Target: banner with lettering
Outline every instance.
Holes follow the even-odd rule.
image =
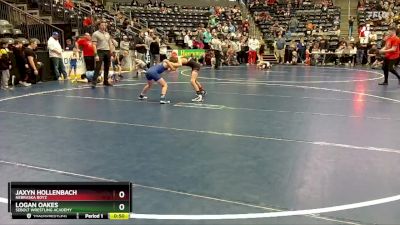
[[[201,57],[204,53],[205,55],[205,50],[203,49],[181,49],[183,50],[178,50],[178,56],[187,58],[192,57],[197,58],[197,59]]]
[[[389,14],[388,12],[384,11],[369,11],[367,12],[366,13],[366,19],[369,20],[382,20],[388,18]]]
[[[70,67],[70,58],[72,57],[73,51],[65,51],[62,53],[63,61],[64,65],[67,73],[69,73]],[[77,67],[77,74],[79,74],[80,75],[85,73],[86,71],[85,62],[84,64],[83,56],[80,54],[78,54]]]

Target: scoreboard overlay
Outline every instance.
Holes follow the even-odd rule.
[[[132,211],[132,184],[129,182],[8,182],[8,210],[11,214],[13,219],[115,219],[119,220],[124,219],[129,219],[129,215]]]

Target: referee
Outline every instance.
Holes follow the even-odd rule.
[[[110,35],[106,30],[107,26],[106,22],[102,21],[99,25],[99,30],[93,33],[92,37],[93,47],[94,47],[96,64],[94,76],[92,82],[92,88],[95,88],[97,79],[100,74],[100,72],[103,62],[104,64],[104,79],[103,84],[106,86],[112,86],[108,81],[109,68],[111,63],[111,52],[113,48],[112,40]]]
[[[384,48],[380,50],[380,54],[385,54],[382,68],[384,73],[384,80],[381,84],[380,82],[379,85],[388,85],[388,78],[389,72],[393,73],[399,80],[399,85],[400,83],[400,77],[398,73],[395,69],[395,64],[396,66],[399,58],[399,48],[400,40],[396,35],[396,28],[394,27],[390,27],[386,37],[385,46]]]

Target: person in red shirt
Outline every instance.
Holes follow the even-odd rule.
[[[73,4],[72,0],[66,0],[64,4],[64,7],[69,10],[73,10],[74,6],[74,2]]]
[[[77,48],[82,48],[83,55],[86,68],[87,71],[94,71],[95,65],[95,54],[93,44],[92,45],[91,37],[89,33],[85,33],[84,36],[79,39],[78,40],[76,43]]]
[[[83,25],[84,27],[88,27],[92,25],[93,23],[92,18],[90,17],[85,17],[83,21]]]
[[[396,28],[394,27],[390,27],[386,39],[385,47],[379,51],[381,54],[385,54],[382,68],[384,73],[384,80],[381,84],[380,82],[379,85],[388,85],[388,78],[389,72],[390,72],[396,76],[399,80],[399,85],[400,83],[400,77],[398,73],[395,69],[395,65],[397,64],[399,57],[399,47],[400,41],[398,37],[396,35]]]
[[[400,28],[397,28],[395,34],[396,32],[396,35],[399,41],[399,44],[397,49],[399,58],[398,57],[397,61],[395,65],[395,69],[396,68],[399,66],[400,62]]]

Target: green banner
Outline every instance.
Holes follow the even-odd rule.
[[[205,50],[203,49],[184,49],[182,50],[178,50],[178,56],[188,58],[190,57],[197,58],[197,59],[201,57],[205,52]]]

